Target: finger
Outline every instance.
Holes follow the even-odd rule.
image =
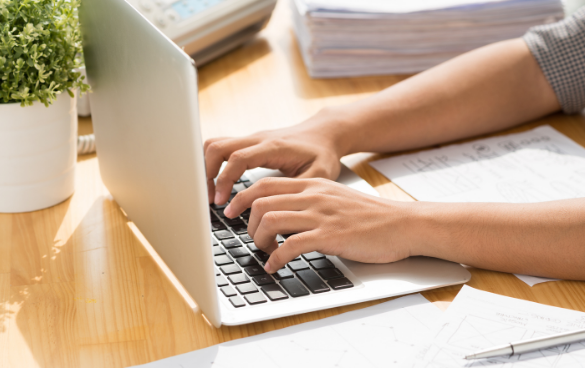
[[[238,193],[230,203],[224,210],[224,213],[227,217],[232,218],[238,215],[248,208],[250,208],[255,200],[260,198],[284,194],[293,194],[302,192],[307,184],[307,180],[301,180],[286,178],[275,178],[263,178],[247,189]]]
[[[247,138],[240,138],[236,139],[228,138],[218,138],[208,143],[206,141],[205,153],[206,175],[208,179],[214,179],[218,174],[223,162],[227,160],[231,154],[235,151],[249,146],[255,144],[255,139]]]
[[[290,236],[283,244],[272,252],[264,267],[266,272],[271,274],[281,269],[287,264],[302,254],[308,253],[316,250],[319,251],[319,247],[322,243],[322,239],[319,238],[319,229],[308,231]]]
[[[336,174],[332,169],[334,168],[328,168],[329,164],[315,161],[304,171],[303,171],[298,175],[295,178],[301,179],[306,178],[306,179],[311,178],[324,178],[333,180],[337,179],[338,173]]]
[[[318,225],[316,220],[310,216],[308,212],[304,211],[277,211],[273,212],[270,212],[264,215],[253,238],[255,244],[258,248],[266,251],[274,242],[277,234],[299,233],[313,229]]]
[[[279,157],[274,144],[259,144],[252,146],[243,148],[236,151],[231,154],[224,169],[217,179],[216,184],[216,203],[221,204],[228,200],[232,188],[234,184],[246,170],[258,167],[277,168],[274,163],[275,157]]]
[[[251,214],[248,221],[248,234],[253,237],[264,215],[269,212],[282,211],[300,211],[308,208],[310,204],[308,198],[304,196],[296,194],[284,194],[282,195],[278,195],[260,198],[253,202]]]

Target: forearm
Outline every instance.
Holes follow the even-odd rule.
[[[470,52],[410,78],[366,99],[355,103],[326,110],[314,118],[325,123],[325,130],[334,130],[336,144],[341,154],[366,151],[375,152],[391,152],[422,147],[504,129],[558,110],[560,106],[553,91],[523,40],[517,39],[490,45]]]
[[[422,255],[440,258],[476,267],[500,271],[577,280],[585,280],[585,199],[573,199],[569,200],[524,204],[478,203],[441,203],[419,202],[412,204],[408,218],[409,238],[412,255]]]

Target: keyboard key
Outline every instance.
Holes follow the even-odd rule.
[[[277,242],[279,243],[283,243],[285,240],[281,235],[277,235],[276,238]]]
[[[282,234],[282,237],[285,239],[287,239],[291,236],[296,234],[294,233],[290,233],[292,234]]]
[[[225,296],[228,297],[234,296],[237,295],[237,294],[234,289],[230,286],[223,286],[225,287],[221,287],[220,289]]]
[[[261,289],[268,297],[271,301],[281,300],[284,299],[288,299],[288,295],[284,292],[280,286],[275,284],[269,284],[271,285],[262,286]]]
[[[247,284],[243,284],[236,286],[236,288],[240,293],[241,294],[249,294],[255,292],[259,291],[258,290],[252,283],[245,283]]]
[[[226,219],[227,218],[224,213],[224,210],[222,209],[216,211],[217,216],[223,219]]]
[[[309,265],[305,262],[301,260],[297,261],[293,261],[289,263],[288,262],[288,266],[291,270],[296,272],[301,270],[308,269],[309,267]]]
[[[234,248],[229,250],[229,254],[234,258],[236,258],[250,255],[250,253],[242,247],[237,247],[239,248]]]
[[[240,273],[242,272],[239,266],[238,266],[234,264],[229,264],[231,265],[221,266],[220,269],[225,275],[229,275],[233,274]]]
[[[217,246],[219,244],[216,239],[212,237],[211,240],[212,246]]]
[[[217,269],[215,269],[215,274],[216,276],[220,276],[221,274],[221,272]]]
[[[243,183],[246,188],[248,188],[254,183],[250,182],[245,182]]]
[[[272,284],[276,283],[275,282],[271,275],[265,274],[264,275],[254,276],[253,279],[256,284],[260,286],[265,285]]]
[[[313,270],[307,269],[308,270],[303,270],[296,273],[297,277],[307,286],[312,293],[320,293],[329,291],[330,289],[325,282],[321,280],[318,276]]]
[[[241,267],[255,266],[259,264],[258,263],[254,257],[250,256],[245,256],[243,257],[237,258],[236,261]]]
[[[229,256],[225,255],[221,255],[219,256],[215,256],[214,259],[216,265],[220,266],[233,263],[233,261]]]
[[[238,296],[232,296],[234,297],[230,297],[229,300],[232,305],[237,308],[242,307],[246,305],[242,298]]]
[[[339,279],[335,279],[328,281],[329,285],[332,289],[337,290],[341,289],[350,288],[354,286],[352,282],[346,278],[337,278]]]
[[[235,233],[239,235],[242,234],[246,234],[247,232],[247,225],[243,224],[244,225],[239,225],[231,226],[231,230]]]
[[[248,303],[252,305],[255,304],[265,303],[267,301],[266,299],[261,293],[257,292],[257,293],[248,294],[244,296],[244,297]]]
[[[240,192],[246,189],[247,188],[243,185],[239,183],[233,186],[233,189],[237,190],[236,191],[236,192]]]
[[[213,222],[218,222],[220,221],[218,217],[212,212],[210,212],[210,221]]]
[[[218,231],[214,232],[214,235],[220,240],[228,239],[230,238],[234,238],[234,236],[230,231],[224,230],[220,230],[222,231]]]
[[[215,204],[210,204],[210,207],[215,210],[217,211],[225,208],[226,206],[227,208],[227,204],[219,205],[218,205],[214,203]]]
[[[310,294],[308,290],[304,287],[298,279],[292,278],[288,278],[290,279],[285,279],[281,281],[280,280],[280,285],[287,291],[290,296],[294,297],[298,297],[305,296]]]
[[[218,246],[216,246],[212,248],[213,254],[214,256],[223,255],[225,254],[225,252],[223,248]]]
[[[329,260],[327,259],[321,259],[319,260],[311,261],[310,263],[312,267],[316,269],[317,270],[332,268],[335,268],[334,264]]]
[[[225,222],[227,225],[231,227],[232,226],[245,225],[244,221],[239,218],[235,218],[233,219],[226,219]]]
[[[326,256],[318,252],[314,251],[306,254],[303,254],[302,257],[307,261],[311,261],[324,258]]]
[[[270,255],[262,251],[259,251],[255,253],[256,257],[262,262],[264,263],[269,259]]]
[[[216,282],[218,287],[221,287],[229,285],[229,284],[226,279],[222,276],[216,276]]]
[[[232,189],[231,194],[235,194],[239,192],[234,188],[232,186]]]
[[[231,249],[239,247],[243,246],[242,245],[237,239],[233,238],[234,239],[223,240],[222,243],[226,249]]]
[[[242,234],[244,235],[240,235],[239,238],[240,238],[242,242],[247,243],[253,242],[253,239],[247,234]]]
[[[242,175],[240,179],[241,182],[248,182],[250,181],[246,175]]]
[[[282,268],[272,275],[278,280],[280,280],[288,278],[293,278],[294,276],[293,272],[290,269],[286,268]]]
[[[240,218],[241,217],[246,220],[249,220],[249,218],[251,214],[251,209],[248,209],[246,210],[240,214]]]
[[[336,268],[331,268],[333,269],[327,269],[319,270],[318,273],[323,279],[328,280],[344,277],[343,273]]]
[[[260,249],[256,247],[254,243],[253,242],[251,243],[246,244],[247,246],[250,250],[250,251],[255,252],[261,251],[260,250]]]
[[[250,276],[255,276],[259,275],[266,274],[266,273],[262,266],[258,265],[254,265],[256,266],[251,266],[244,268],[245,272]]]
[[[242,273],[238,273],[240,274],[236,274],[228,276],[228,280],[233,284],[235,285],[244,283],[249,282],[249,278],[245,275]]]
[[[227,229],[226,225],[220,222],[212,222],[211,225],[211,230],[214,231],[224,230]]]

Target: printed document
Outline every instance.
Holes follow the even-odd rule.
[[[417,346],[415,367],[481,367],[485,366],[493,368],[502,367],[518,368],[527,367],[577,367],[581,368],[585,366],[585,341],[559,346],[511,357],[500,357],[465,361],[464,356],[480,350],[494,347],[498,345],[585,328],[585,313],[535,303],[494,294],[474,289],[465,285],[444,314],[443,324],[433,338]]]
[[[229,342],[139,366],[146,368],[213,368],[227,367],[250,368],[330,368],[403,367],[412,365],[416,344],[433,330],[444,313],[419,294],[403,297],[371,307],[312,322],[306,323],[259,335]]]
[[[525,203],[585,197],[585,149],[564,135],[547,125],[526,132],[473,141],[468,143],[452,145],[416,153],[392,157],[369,163],[377,170],[417,200],[439,202],[492,202]],[[531,286],[539,282],[554,281],[553,279],[518,277]]]

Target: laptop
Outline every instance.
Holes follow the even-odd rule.
[[[302,255],[273,276],[265,274],[262,267],[268,255],[257,249],[247,233],[247,211],[238,219],[228,220],[223,215],[223,206],[208,205],[203,149],[198,110],[197,73],[192,59],[160,32],[125,0],[83,0],[79,11],[88,80],[93,89],[90,98],[100,171],[103,181],[115,200],[152,246],[194,300],[208,321],[215,326],[243,324],[463,283],[470,279],[470,273],[459,264],[426,257],[414,257],[390,264],[365,264],[314,252]],[[270,170],[257,169],[247,172],[234,187],[233,193],[244,190],[262,177],[278,174]],[[344,166],[339,181],[376,196],[375,190]],[[286,236],[278,236],[279,243],[285,241]]]

